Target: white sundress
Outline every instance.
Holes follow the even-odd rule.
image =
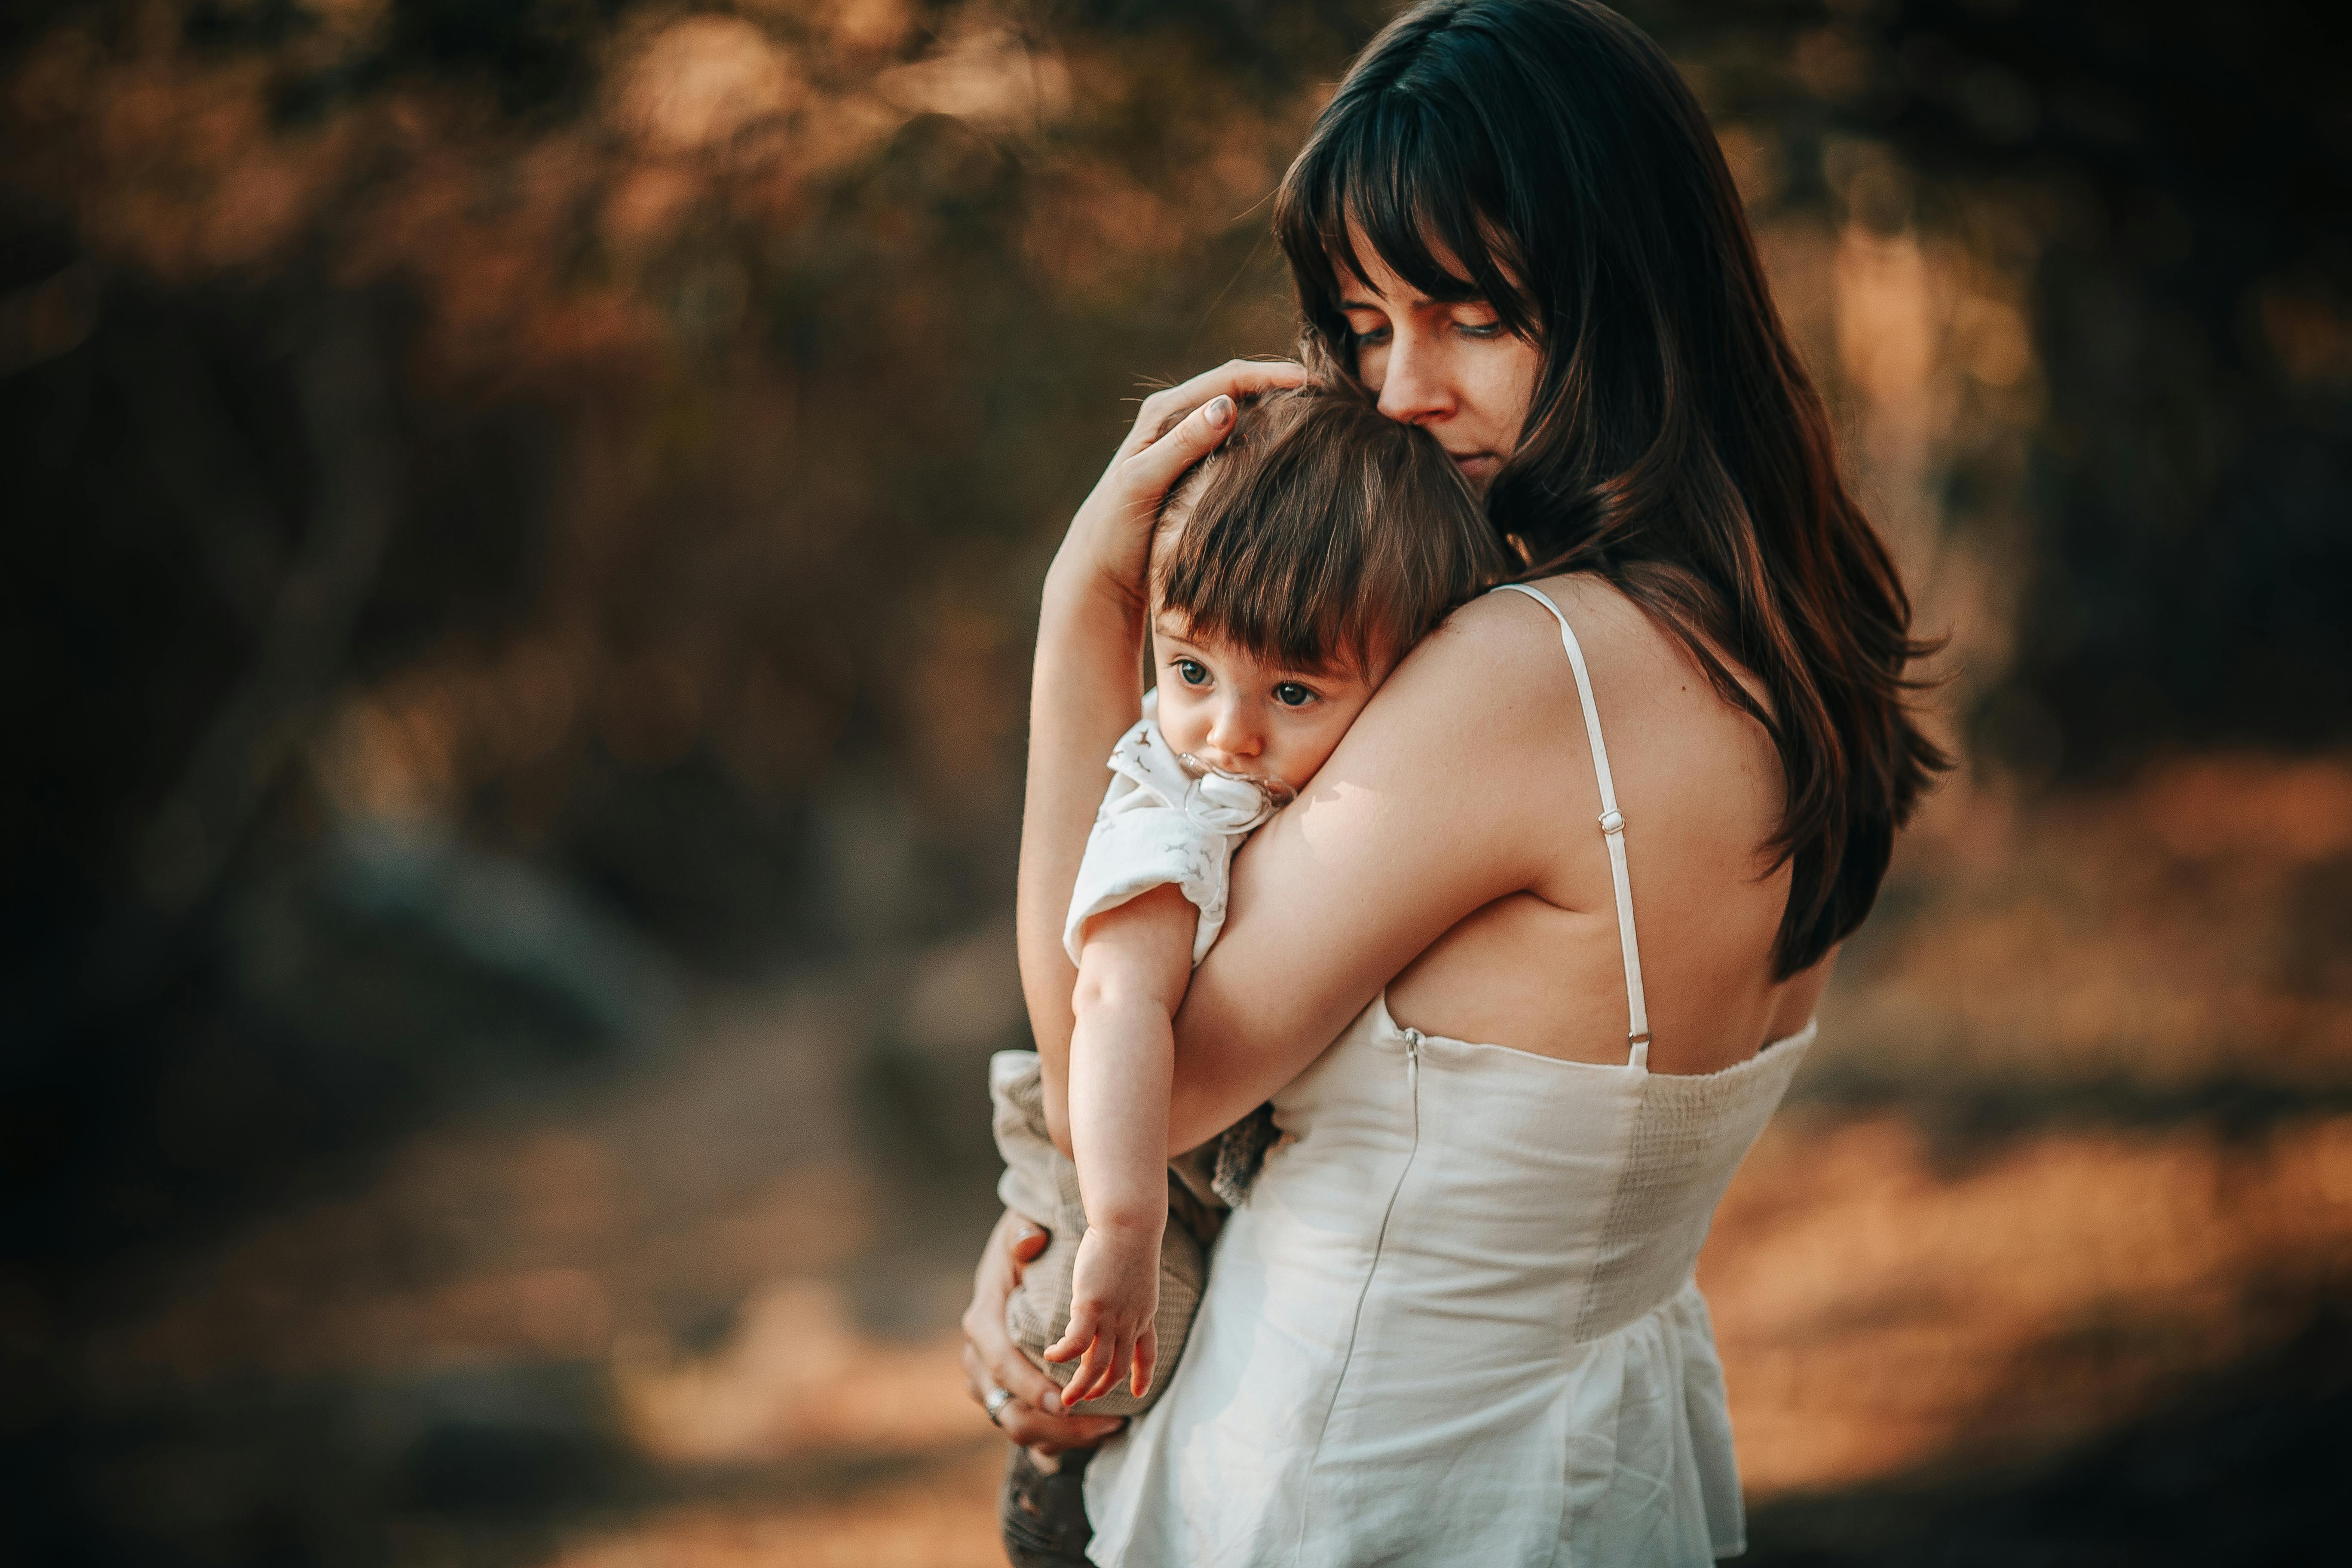
[[[1379,997],[1273,1103],[1285,1133],[1219,1241],[1183,1365],[1159,1404],[1095,1457],[1084,1476],[1095,1563],[1129,1568],[1403,1564],[1699,1565],[1744,1550],[1744,1518],[1719,1360],[1693,1268],[1723,1189],[1781,1098],[1814,1032],[1813,1025],[1726,1070],[1703,1076],[1653,1075],[1622,829],[1583,655],[1564,616],[1539,590],[1517,586],[1558,618],[1581,699],[1603,807],[1631,1011],[1628,1061],[1599,1066],[1423,1034],[1398,1025]]]

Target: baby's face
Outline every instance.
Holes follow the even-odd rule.
[[[1360,674],[1340,667],[1326,671],[1298,671],[1270,665],[1227,643],[1192,638],[1181,616],[1162,613],[1153,623],[1158,666],[1159,722],[1171,748],[1230,773],[1276,777],[1297,790],[1322,766],[1387,673],[1385,665]]]

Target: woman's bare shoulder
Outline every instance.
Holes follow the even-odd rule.
[[[1679,637],[1613,585],[1591,574],[1577,574],[1531,584],[1569,620],[1606,711],[1610,698],[1654,705],[1765,738],[1761,724],[1724,700]],[[1429,689],[1491,706],[1507,705],[1514,696],[1552,689],[1573,690],[1573,679],[1556,620],[1523,595],[1495,591],[1464,605],[1416,648],[1397,672]],[[1762,689],[1735,666],[1732,673],[1761,699]],[[1497,686],[1494,677],[1507,673],[1510,678]]]
[[[1479,775],[1495,805],[1524,794],[1529,805],[1557,804],[1556,781],[1591,776],[1581,701],[1556,621],[1522,594],[1495,592],[1461,606],[1406,658],[1369,706],[1335,758],[1344,770],[1440,763],[1448,773]],[[1763,725],[1724,699],[1677,637],[1641,606],[1596,576],[1579,574],[1537,584],[1568,618],[1587,660],[1605,746],[1629,816],[1640,799],[1654,822],[1673,821],[1695,849],[1718,857],[1737,841],[1758,847],[1771,836],[1781,800],[1778,760]]]
[[[1769,733],[1755,717],[1725,700],[1681,639],[1645,609],[1596,574],[1576,574],[1534,584],[1561,610],[1585,657],[1605,745],[1629,815],[1635,799],[1664,808],[1719,849],[1726,835],[1769,838],[1780,805],[1780,767]],[[1428,655],[1428,678],[1440,701],[1459,704],[1467,718],[1507,729],[1528,724],[1580,757],[1589,751],[1579,717],[1582,709],[1556,621],[1522,595],[1496,593],[1465,605],[1414,656]]]
[[[1497,903],[1433,947],[1400,984],[1399,1001],[1539,1052],[1600,1060],[1623,1047],[1603,1029],[1588,1040],[1570,1020],[1607,1017],[1592,1001],[1622,989],[1612,870],[1596,820],[1602,808],[1581,700],[1556,620],[1522,595],[1499,593],[1465,606],[1398,673],[1412,693],[1387,745],[1425,722],[1448,769],[1475,783],[1476,804],[1464,814],[1482,830],[1522,845],[1529,900]],[[1672,630],[1603,581],[1578,576],[1538,584],[1570,622],[1591,677],[1592,700],[1625,828],[1654,1016],[1688,1047],[1665,1070],[1712,1070],[1755,1047],[1750,1026],[1760,1027],[1770,946],[1785,900],[1786,872],[1773,873],[1765,848],[1776,829],[1781,793],[1777,756],[1763,725],[1723,697]]]
[[[1556,625],[1536,606],[1517,594],[1490,594],[1462,605],[1412,649],[1386,681],[1356,728],[1384,745],[1411,744],[1423,758],[1437,753],[1456,763],[1495,766],[1537,743],[1550,748],[1560,737],[1561,702],[1575,702],[1573,679],[1560,648]],[[1574,738],[1577,750],[1584,747],[1580,731]]]

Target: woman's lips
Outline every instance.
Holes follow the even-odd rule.
[[[1482,451],[1448,454],[1466,476],[1475,479],[1486,478],[1499,464],[1499,458],[1493,453]]]

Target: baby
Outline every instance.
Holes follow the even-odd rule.
[[[997,1142],[1008,1167],[999,1191],[1008,1206],[1052,1227],[1049,1248],[1029,1265],[1007,1308],[1011,1337],[1091,1414],[1136,1414],[1175,1369],[1206,1274],[1206,1249],[1229,1205],[1239,1204],[1276,1134],[1267,1107],[1178,1162],[1165,1159],[1173,1056],[1171,1019],[1225,918],[1230,859],[1236,847],[1312,778],[1397,661],[1454,607],[1507,573],[1507,555],[1466,481],[1431,436],[1382,416],[1360,393],[1313,385],[1244,405],[1226,442],[1172,487],[1154,528],[1149,595],[1158,685],[1108,762],[1113,775],[1078,872],[1064,942],[1078,969],[1067,1088],[1072,1163],[1047,1138],[1035,1054],[1002,1052],[991,1065]]]

